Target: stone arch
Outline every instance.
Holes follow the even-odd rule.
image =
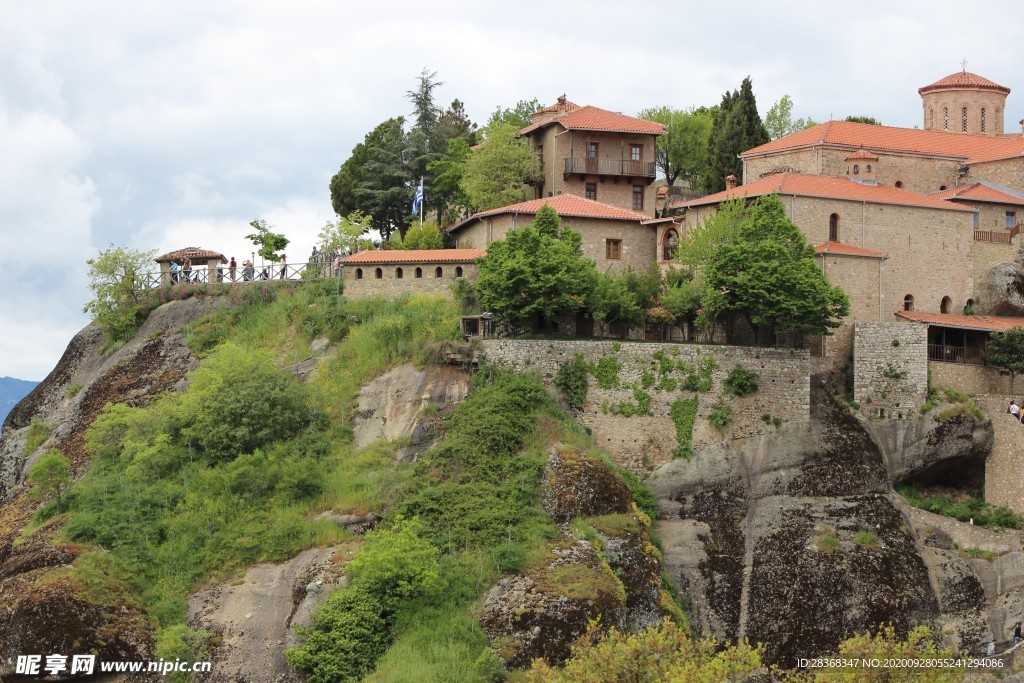
[[[678,249],[679,241],[679,235],[678,230],[674,227],[669,227],[662,236],[663,260],[669,261],[674,259]]]
[[[403,279],[404,275],[403,270],[401,267],[396,267],[395,272],[395,278],[398,279]]]
[[[947,314],[949,313],[952,307],[952,299],[948,295],[943,297],[940,303],[940,313]]]
[[[903,305],[903,310],[909,312],[914,310],[914,298],[912,294],[908,294],[904,296]]]
[[[456,269],[456,277],[463,277],[463,270],[462,266],[457,266]]]
[[[442,278],[443,276],[443,269],[440,265],[435,268],[435,278]]]
[[[382,268],[378,267],[375,270],[375,279],[382,279],[383,277],[383,273]]]
[[[363,271],[361,268],[357,268],[355,272],[355,276],[357,280],[359,280],[363,279]]]
[[[415,270],[415,278],[419,279],[423,277],[423,272],[421,267],[417,267]]]

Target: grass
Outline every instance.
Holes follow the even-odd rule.
[[[66,398],[71,399],[79,393],[83,387],[80,383],[69,385],[66,391]]]
[[[975,525],[991,528],[1024,529],[1024,517],[1015,513],[1006,506],[995,506],[979,498],[964,494],[955,497],[934,493],[920,491],[910,486],[900,486],[896,490],[911,506],[965,522],[972,521]]]
[[[855,533],[852,540],[855,545],[874,548],[879,546],[879,539],[874,533],[864,530],[860,530]]]
[[[962,557],[972,559],[977,559],[992,560],[1004,554],[1000,552],[969,547],[965,548],[955,544],[954,550]]]
[[[49,437],[51,432],[50,426],[36,418],[32,418],[31,422],[26,435],[26,440],[24,448],[24,455],[29,456],[33,454],[36,450],[44,444]]]

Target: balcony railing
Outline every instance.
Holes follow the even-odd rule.
[[[168,271],[159,271],[136,273],[133,280],[133,289],[150,289],[181,284],[239,284],[271,280],[282,280],[305,281],[335,277],[340,277],[341,269],[335,269],[329,261],[319,260],[307,263],[287,264],[273,263],[252,267],[239,267],[233,270],[226,266],[208,268],[204,266],[197,267],[188,272],[180,271],[173,275]]]
[[[928,359],[934,361],[939,361],[966,364],[972,364],[979,365],[983,364],[982,355],[982,351],[980,348],[957,346],[938,344],[928,344]]]
[[[656,174],[655,162],[636,161],[623,159],[576,157],[564,158],[564,174],[611,175],[654,178]]]
[[[999,231],[992,231],[974,230],[974,240],[978,241],[994,243],[1010,244],[1012,240],[1021,230],[1021,225],[1019,224],[1010,229]]]

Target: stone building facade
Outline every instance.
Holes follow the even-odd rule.
[[[482,249],[442,249],[438,250],[394,250],[358,252],[342,259],[344,294],[350,298],[367,298],[372,297],[395,298],[413,293],[423,292],[451,294],[453,284],[461,277],[473,282],[479,273],[475,261],[487,253]]]

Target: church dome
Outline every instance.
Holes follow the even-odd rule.
[[[1009,95],[1010,89],[971,72],[961,71],[949,75],[931,84],[919,88],[920,95],[940,90],[975,89],[983,89],[996,91]]]

